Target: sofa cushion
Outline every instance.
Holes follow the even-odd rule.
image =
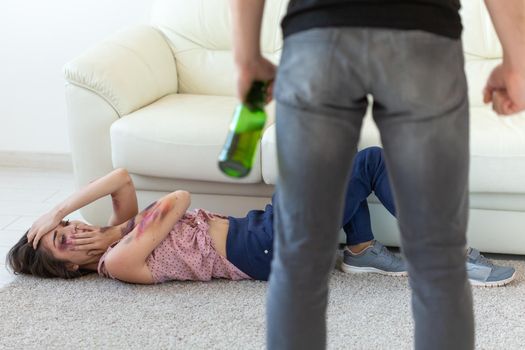
[[[493,59],[502,57],[502,48],[483,0],[462,0],[461,3],[462,8],[460,12],[464,29],[462,36],[462,40],[465,54],[483,58]]]
[[[263,135],[261,143],[261,157],[263,166],[262,175],[264,182],[268,184],[276,184],[278,173],[277,165],[276,148],[275,125],[272,125],[267,129]],[[371,108],[369,107],[364,119],[358,148],[361,149],[372,146],[381,146],[379,132],[371,116]]]
[[[233,47],[230,10],[227,0],[199,1],[175,0],[158,0],[153,3],[150,16],[150,23],[164,34],[172,49],[177,68],[179,91],[182,93],[235,96],[235,67],[233,57]],[[282,44],[282,36],[279,23],[286,10],[287,1],[279,0],[266,0],[264,11],[264,18],[262,22],[260,46],[263,54],[274,63],[278,62]]]
[[[112,124],[110,131],[113,167],[125,167],[132,173],[148,176],[222,182],[258,183],[262,181],[259,149],[256,155],[251,173],[245,178],[239,180],[228,177],[221,172],[217,165],[217,159],[225,141],[234,109],[237,103],[234,97],[202,95],[170,94],[147,106],[121,118]]]
[[[472,107],[471,111],[471,151],[470,191],[478,193],[506,193],[525,194],[525,113],[510,117],[499,117],[488,107]],[[273,126],[263,134],[261,154],[263,166],[262,175],[265,182],[269,184],[275,184],[277,179],[277,164],[275,148],[275,127]],[[359,144],[359,149],[375,145],[380,145],[379,133],[369,113],[366,114]]]
[[[471,192],[525,194],[525,112],[509,117],[498,116],[488,107],[472,107],[470,111],[471,115],[471,157],[470,188]]]

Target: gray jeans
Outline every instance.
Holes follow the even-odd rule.
[[[278,163],[280,175],[277,185],[278,196],[275,205],[275,246],[267,297],[267,349],[322,349],[326,347],[326,314],[329,275],[334,267],[339,228],[342,218],[344,197],[369,93],[374,97],[373,114],[380,132],[396,204],[404,254],[407,260],[411,286],[416,349],[472,349],[474,345],[474,326],[471,289],[466,277],[465,264],[466,231],[468,210],[469,126],[467,86],[463,68],[462,42],[420,31],[353,28],[323,28],[300,32],[286,38],[276,81],[277,118],[276,122]],[[349,327],[349,334],[359,331]]]

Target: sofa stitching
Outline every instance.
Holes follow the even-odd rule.
[[[73,85],[83,88],[94,93],[98,96],[105,100],[117,113],[118,117],[121,118],[123,114],[121,112],[117,106],[112,102],[110,98],[107,97],[102,93],[94,87],[87,85],[77,81],[71,80],[68,79],[68,82]],[[80,80],[82,79],[78,79],[76,80]],[[74,74],[69,74],[72,75]]]

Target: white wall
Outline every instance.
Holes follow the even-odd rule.
[[[82,53],[86,49],[121,28],[130,25],[147,22],[151,5],[153,0],[1,0],[0,5],[0,151],[16,151],[46,153],[70,153],[66,122],[66,115],[62,69],[66,62]]]

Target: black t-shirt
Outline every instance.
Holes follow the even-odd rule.
[[[318,27],[375,27],[408,30],[421,30],[456,39],[460,38],[462,29],[461,20],[459,14],[460,4],[459,0],[290,0],[287,13],[282,23],[284,37],[297,32]]]

